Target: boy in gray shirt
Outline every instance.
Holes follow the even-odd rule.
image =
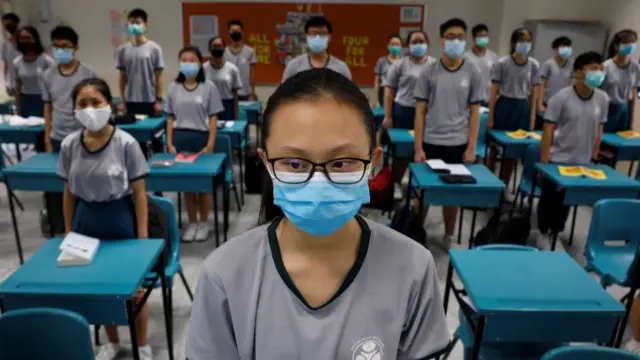
[[[243,23],[239,20],[230,20],[228,24],[229,35],[232,41],[231,45],[225,48],[224,57],[225,60],[232,63],[238,68],[242,82],[242,86],[238,91],[238,97],[239,101],[255,101],[255,81],[254,77],[255,67],[257,63],[256,51],[250,46],[245,44],[243,40]]]
[[[332,30],[332,24],[324,17],[320,16],[316,16],[309,19],[305,24],[305,32],[307,36],[307,54],[300,55],[289,61],[285,68],[283,75],[282,82],[286,81],[287,79],[300,72],[314,68],[318,68],[325,67],[337,72],[350,79],[352,78],[351,73],[345,62],[330,55],[327,50],[331,38]]]
[[[491,70],[493,66],[498,60],[497,54],[488,48],[489,42],[489,30],[487,25],[483,24],[478,24],[472,28],[473,46],[471,51],[467,52],[465,58],[476,64],[480,70],[482,78],[483,88],[483,92],[481,105],[488,107],[491,87]]]
[[[574,86],[565,87],[550,99],[545,113],[545,120],[541,144],[541,162],[571,165],[587,165],[598,156],[603,127],[607,120],[609,101],[609,96],[602,90],[598,88],[603,82],[605,75],[602,56],[594,52],[587,52],[577,57],[573,65],[576,81]],[[563,231],[569,212],[569,207],[564,204],[564,192],[558,189],[556,185],[550,181],[546,180],[541,185],[541,195],[538,205],[538,226],[540,233],[539,246],[543,247],[547,246],[549,234],[556,235]]]
[[[141,114],[149,116],[158,116],[162,114],[163,88],[163,76],[164,62],[162,48],[156,43],[148,39],[145,35],[148,22],[148,14],[143,10],[138,8],[131,11],[128,16],[128,24],[127,29],[132,40],[119,47],[116,54],[117,68],[120,72],[119,85],[121,100],[121,109],[132,115]]]
[[[570,58],[572,54],[572,41],[567,37],[563,36],[558,38],[553,41],[552,46],[554,53],[554,57],[549,59],[543,63],[540,69],[540,75],[541,81],[537,107],[539,112],[544,112],[551,97],[561,90],[570,85],[571,78],[573,71],[573,67]]]
[[[4,41],[0,47],[0,58],[3,62],[3,72],[5,80],[6,90],[9,96],[15,96],[14,72],[12,70],[13,62],[20,54],[16,46],[18,31],[20,24],[20,18],[14,13],[7,13],[2,16],[2,20],[3,26],[9,35],[9,37]]]

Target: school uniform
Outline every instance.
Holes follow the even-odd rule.
[[[212,82],[207,80],[203,83],[198,83],[195,89],[187,89],[184,84],[175,82],[170,86],[166,103],[166,111],[168,115],[174,117],[173,145],[178,152],[184,152],[197,153],[203,150],[206,146],[208,141],[210,130],[210,126],[209,121],[210,117],[220,113],[224,110],[218,90]]]
[[[544,90],[543,103],[545,107],[548,105],[549,99],[561,90],[571,85],[571,79],[573,76],[573,60],[567,60],[564,65],[559,65],[555,58],[550,58],[541,65],[540,74],[541,79],[545,81],[545,86]]]
[[[14,60],[22,55],[17,49],[16,43],[8,40],[5,40],[0,46],[0,58],[5,64],[7,70],[6,73],[7,75],[5,80],[5,84],[8,95],[13,96],[15,95],[15,86],[14,73],[12,69]]]
[[[424,63],[417,63],[413,61],[411,57],[404,57],[393,64],[389,69],[385,77],[384,86],[396,90],[393,107],[393,128],[413,129],[415,120],[415,110],[416,102],[414,92],[418,78],[422,70],[429,65],[435,63],[436,59],[429,56]]]
[[[42,99],[41,79],[44,72],[48,69],[54,66],[55,62],[53,58],[45,53],[41,53],[34,61],[26,61],[22,55],[18,57],[13,61],[12,72],[12,78],[21,82],[21,107],[22,113],[17,115],[25,117],[33,116],[43,117],[44,103]]]
[[[550,99],[545,114],[545,121],[554,123],[556,128],[553,134],[553,141],[549,155],[549,162],[558,164],[577,165],[589,164],[592,160],[595,140],[599,134],[601,126],[607,122],[609,103],[609,97],[602,89],[595,89],[590,98],[582,98],[572,85],[561,90]],[[542,193],[538,205],[538,227],[542,233],[551,232],[557,233],[562,232],[569,213],[569,207],[564,205],[564,192],[558,189],[555,184],[547,180],[541,184]]]
[[[150,116],[155,116],[154,104],[159,100],[156,88],[157,81],[156,76],[156,72],[164,69],[165,66],[162,47],[153,41],[147,39],[144,43],[137,45],[130,42],[120,45],[116,53],[116,65],[117,69],[126,75],[126,86],[125,93],[127,112],[133,115],[140,114]]]
[[[377,96],[378,98],[378,103],[382,106],[384,106],[384,80],[387,73],[389,69],[393,63],[389,60],[388,56],[381,56],[377,61],[375,65],[374,71],[375,75],[379,77],[379,88]]]
[[[490,99],[491,87],[492,86],[491,79],[491,73],[493,65],[499,60],[498,55],[494,52],[492,50],[486,49],[484,54],[481,56],[476,53],[472,50],[466,53],[465,58],[471,61],[478,66],[481,72],[483,87],[483,93],[482,100],[481,104],[487,107]]]
[[[280,220],[250,230],[217,249],[206,259],[198,281],[198,288],[187,330],[186,357],[190,360],[221,359],[305,359],[324,360],[347,359],[421,359],[440,352],[447,347],[449,339],[437,277],[436,265],[430,252],[414,241],[382,225],[356,216],[363,232],[355,262],[336,294],[326,304],[316,307],[309,305],[301,295],[285,268],[276,233],[276,227]],[[252,271],[247,271],[246,264],[252,264]]]
[[[310,58],[308,54],[302,54],[289,61],[285,68],[283,75],[282,82],[285,82],[289,78],[300,72],[315,68],[311,64]],[[337,72],[352,80],[352,76],[348,66],[345,62],[331,55],[329,55],[326,62],[323,67]]]
[[[456,70],[449,70],[440,60],[425,67],[420,72],[415,88],[414,96],[419,101],[426,101],[427,107],[423,139],[423,146],[427,159],[440,159],[447,163],[463,163],[469,135],[468,129],[471,105],[480,104],[484,91],[481,72],[478,66],[473,62],[464,59]]]
[[[238,52],[234,52],[229,46],[226,47],[223,56],[225,60],[234,64],[238,69],[242,83],[242,87],[238,91],[238,99],[241,101],[245,101],[249,100],[249,96],[251,93],[251,88],[250,79],[251,67],[257,64],[257,58],[255,50],[251,47],[245,44],[241,48]]]
[[[71,192],[77,199],[72,225],[72,231],[85,235],[102,239],[131,239],[137,237],[135,209],[130,183],[146,176],[149,172],[148,164],[137,141],[125,131],[114,128],[111,137],[103,147],[95,151],[89,151],[83,143],[83,130],[74,132],[63,141],[59,156],[57,173],[68,185]]]
[[[537,60],[529,56],[525,64],[518,64],[512,56],[504,56],[495,63],[492,69],[491,76],[492,82],[500,85],[500,90],[499,97],[495,105],[494,122],[494,129],[511,131],[521,129],[529,129],[530,125],[530,109],[529,97],[534,88],[539,85],[540,81],[539,72],[540,66]]]
[[[601,87],[608,95],[610,99],[607,122],[604,128],[604,132],[616,132],[630,129],[632,124],[630,122],[628,104],[633,95],[633,90],[640,87],[640,64],[634,61],[630,61],[628,65],[623,67],[618,66],[612,59],[608,59],[603,64],[606,75],[605,79]]]
[[[231,62],[225,61],[220,69],[216,69],[210,62],[206,62],[203,66],[206,79],[214,83],[220,96],[224,110],[217,115],[220,120],[236,120],[235,107],[235,97],[234,93],[242,89],[242,80],[238,68],[233,64]]]

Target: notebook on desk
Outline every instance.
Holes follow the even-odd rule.
[[[78,233],[70,232],[65,238],[60,245],[59,248],[61,252],[57,260],[58,266],[74,266],[87,265],[91,264],[100,244],[100,240],[95,238],[89,237]]]
[[[603,170],[595,169],[583,166],[558,166],[558,170],[560,175],[568,177],[586,177],[597,180],[606,180],[607,176]]]
[[[617,136],[618,135],[626,139],[633,139],[640,138],[640,131],[630,130],[626,130],[628,131],[623,131],[617,132]]]
[[[440,177],[444,182],[452,184],[468,184],[477,183],[471,172],[465,165],[461,164],[448,164],[443,161],[439,159],[432,159],[426,161],[427,164],[431,169],[433,171],[440,174]]]
[[[536,140],[540,140],[541,136],[535,132],[523,130],[524,129],[519,129],[519,130],[508,132],[506,132],[507,136],[508,136],[514,139],[524,139],[528,138]]]
[[[192,163],[198,158],[199,154],[195,153],[196,154],[190,153],[182,152],[178,154],[177,153],[175,160],[176,163]]]

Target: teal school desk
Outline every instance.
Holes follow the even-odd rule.
[[[634,163],[640,159],[640,138],[632,138],[628,139],[614,133],[604,133],[601,140],[602,144],[607,145],[614,150],[613,167],[615,167],[618,161],[630,161],[631,163],[629,169],[628,176],[631,176]]]

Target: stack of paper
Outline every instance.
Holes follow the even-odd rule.
[[[229,128],[233,127],[234,123],[233,121],[228,121],[220,120],[218,121],[217,122],[217,126],[218,128],[222,128],[224,127]]]
[[[524,129],[520,129],[515,131],[510,132],[506,132],[507,135],[512,138],[517,139],[523,139],[530,138],[536,140],[540,140],[541,136],[535,132],[523,130]]]
[[[606,180],[607,177],[603,170],[596,169],[592,169],[584,166],[559,166],[558,169],[560,175],[570,177],[580,177],[584,176],[592,179],[601,180]]]
[[[4,120],[13,126],[17,126],[21,127],[28,126],[26,127],[33,126],[37,126],[45,124],[44,118],[32,116],[26,118],[16,115],[9,115],[5,116]]]
[[[443,161],[439,159],[434,159],[430,160],[427,160],[426,163],[434,172],[438,172],[447,173],[453,175],[472,175],[471,171],[464,165],[460,164],[448,164]]]
[[[198,158],[199,154],[184,153],[180,153],[176,155],[175,162],[182,163],[192,163]]]
[[[616,133],[620,136],[627,139],[638,138],[640,138],[640,131],[630,130],[626,130],[628,131],[623,131]]]
[[[480,108],[480,114],[488,113],[490,110],[489,108],[482,106]]]
[[[91,264],[100,244],[100,240],[98,239],[82,235],[74,232],[69,232],[61,244],[59,248],[61,252],[57,260],[58,266],[70,266],[87,265]]]
[[[135,117],[136,120],[140,121],[144,120],[148,118],[148,116],[143,114],[136,114]]]

